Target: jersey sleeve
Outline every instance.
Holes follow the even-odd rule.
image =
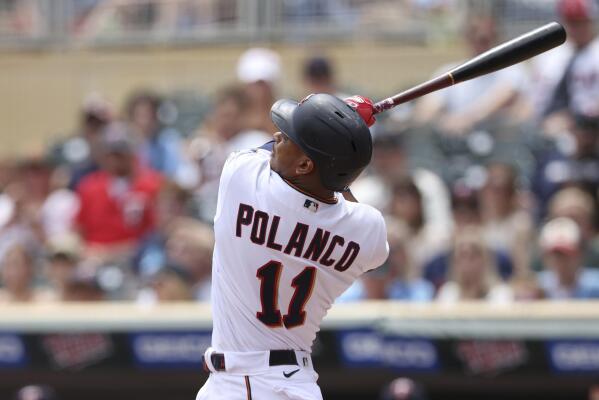
[[[230,186],[234,185],[233,179],[237,173],[251,155],[251,151],[237,151],[230,154],[225,163],[222,170],[219,184],[217,205],[214,220],[215,222],[220,216],[223,208],[223,204],[227,195]]]
[[[387,240],[387,231],[384,219],[380,212],[377,212],[376,227],[372,237],[372,252],[369,258],[371,262],[364,267],[364,272],[374,269],[382,265],[387,260],[389,253],[389,246]]]

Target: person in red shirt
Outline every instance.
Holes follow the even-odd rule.
[[[98,171],[89,175],[82,180],[77,190],[80,201],[80,209],[76,220],[80,234],[90,250],[103,250],[115,252],[119,249],[130,249],[146,234],[154,228],[157,197],[162,179],[157,172],[139,167],[134,155],[134,149],[126,127],[122,124],[116,123],[108,126],[105,131],[103,140],[104,152],[102,168]]]

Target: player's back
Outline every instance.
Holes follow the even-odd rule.
[[[212,280],[213,335],[212,346],[219,351],[254,351],[280,349],[310,350],[322,319],[335,300],[362,273],[383,263],[388,253],[384,222],[380,213],[370,206],[346,201],[340,196],[335,204],[329,204],[315,199],[292,187],[269,167],[270,152],[261,149],[235,153],[227,161],[221,179],[215,225],[216,243],[214,253]]]

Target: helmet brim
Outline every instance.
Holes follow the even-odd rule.
[[[287,99],[281,99],[274,103],[271,109],[271,118],[276,127],[283,133],[290,137],[295,142],[297,141],[296,134],[293,124],[293,113],[299,104],[298,102]]]

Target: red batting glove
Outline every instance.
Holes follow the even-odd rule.
[[[373,103],[372,100],[366,97],[358,95],[355,95],[345,99],[346,103],[356,110],[356,111],[362,118],[366,123],[368,127],[372,126],[375,122]]]

